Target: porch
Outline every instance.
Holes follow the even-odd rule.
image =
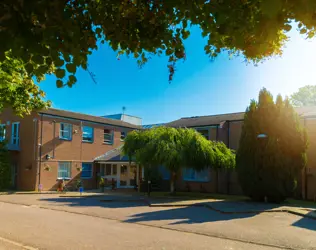
[[[114,182],[114,188],[128,189],[132,189],[139,186],[140,182],[144,176],[144,170],[138,165],[134,162],[130,160],[128,156],[121,156],[121,147],[120,147],[107,152],[105,154],[98,157],[93,161],[97,165],[98,179],[103,178],[106,184],[106,188],[112,188],[112,182]],[[96,185],[99,186],[99,183]]]

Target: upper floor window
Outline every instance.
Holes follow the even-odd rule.
[[[67,123],[60,123],[60,130],[59,137],[60,139],[71,140],[72,138],[72,125]]]
[[[191,168],[184,168],[183,171],[183,180],[188,181],[204,182],[208,182],[210,178],[209,177],[209,169],[207,168],[203,170],[199,171],[197,171]]]
[[[85,142],[93,142],[93,128],[88,126],[83,126],[82,141]]]
[[[20,129],[20,123],[18,122],[13,122],[12,124],[11,139],[11,143],[14,145],[19,145],[20,137],[19,139]]]
[[[104,143],[109,144],[113,144],[113,131],[108,129],[104,129]]]
[[[6,136],[6,127],[5,126],[7,125],[3,124],[0,124],[0,142],[5,140]]]
[[[125,140],[126,136],[126,132],[125,131],[121,131],[121,133],[120,140],[123,141]]]

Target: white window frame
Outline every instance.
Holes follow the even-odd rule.
[[[82,125],[82,142],[86,142],[93,143],[94,141],[94,129],[93,127],[84,125],[83,127]],[[92,129],[91,134],[91,140],[88,140],[84,139],[84,135],[86,134],[90,134],[89,132],[85,132],[84,130],[85,126],[86,128],[90,128]]]
[[[123,142],[125,139],[127,135],[127,132],[125,131],[121,131],[120,140],[121,141]],[[124,132],[124,137],[122,140],[122,135]]]
[[[106,144],[112,145],[113,143],[113,137],[114,139],[113,133],[114,135],[113,130],[104,128],[104,130],[102,131],[108,130],[109,132],[110,133],[105,133],[104,131],[103,139],[103,143]],[[106,141],[104,136],[106,135],[109,135],[110,136],[110,140]]]
[[[82,168],[81,175],[81,179],[91,179],[93,176],[93,163],[91,162],[82,162]],[[84,177],[82,176],[82,172],[84,172],[83,169],[83,164],[87,164],[91,165],[91,171],[90,176]],[[87,170],[86,172],[88,172]]]
[[[11,144],[16,145],[18,146],[20,143],[20,122],[14,122],[12,123],[11,132]],[[14,132],[14,128],[15,124],[17,127],[17,133],[15,136]],[[16,143],[13,142],[15,141]]]
[[[59,163],[58,161],[57,175],[57,179],[62,180],[60,179],[69,180],[71,179],[72,170],[71,172],[72,168],[72,162],[66,161],[60,161]],[[66,167],[70,168],[66,171],[65,170],[61,171],[60,170],[61,164],[68,164],[68,166]],[[70,176],[65,177],[59,176],[59,173],[61,172],[65,172]]]
[[[6,124],[0,124],[0,133],[1,133],[1,129],[3,132],[2,136],[1,134],[0,135],[0,142],[4,141],[6,138]]]
[[[59,133],[59,139],[71,141],[72,139],[72,124],[68,123],[61,122],[60,124]],[[64,132],[69,133],[69,136],[68,137],[62,136],[62,133],[66,133]],[[67,126],[68,126],[68,131],[67,128],[64,127]],[[62,125],[64,126],[62,130]]]
[[[207,175],[206,178],[197,178],[197,176],[199,173],[198,171],[191,168],[183,168],[183,179],[184,181],[201,182],[209,182],[210,180],[210,173],[209,168],[208,168],[204,170],[201,171],[207,171]],[[186,170],[194,171],[194,177],[189,177],[189,178],[185,176],[185,171],[188,171]]]

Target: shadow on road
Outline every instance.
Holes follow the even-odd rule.
[[[162,210],[149,212],[136,214],[129,219],[125,220],[125,222],[146,222],[150,221],[173,220],[177,220],[175,221],[169,223],[170,225],[185,224],[193,224],[209,222],[224,221],[249,218],[254,216],[257,214],[222,214],[218,212],[205,208],[201,207],[182,207],[178,208],[174,208],[166,210]]]
[[[302,218],[300,219],[291,225],[293,226],[303,228],[314,231],[316,231],[316,220],[315,220],[308,218]],[[310,213],[312,213],[311,211]]]
[[[184,224],[189,224],[231,220],[249,218],[256,215],[256,213],[240,214],[224,214],[214,211],[203,206],[203,203],[199,203],[199,206],[184,206],[168,208],[157,207],[152,209],[153,211],[142,213],[138,213],[131,215],[129,219],[125,220],[125,222],[143,222],[167,220],[172,220],[169,225]],[[148,207],[148,205],[143,199],[135,200],[131,200],[127,199],[118,201],[112,200],[107,197],[107,200],[103,200],[92,198],[66,198],[61,197],[57,198],[52,198],[40,199],[42,200],[58,206],[81,207],[101,207],[113,209],[122,208]],[[226,202],[224,201],[213,201],[215,207],[226,207]],[[164,202],[168,203],[171,201],[164,201],[160,200],[159,202],[162,206]]]

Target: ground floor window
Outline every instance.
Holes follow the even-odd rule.
[[[71,177],[71,162],[59,162],[58,165],[58,179],[70,179]]]
[[[82,163],[82,167],[81,178],[85,179],[92,178],[93,174],[93,163]]]
[[[210,173],[209,169],[205,169],[201,171],[197,171],[191,168],[184,168],[183,171],[183,180],[188,181],[193,181],[206,182],[210,180]]]

